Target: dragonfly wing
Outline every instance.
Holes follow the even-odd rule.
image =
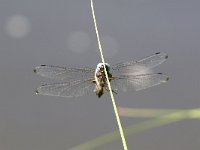
[[[147,68],[153,68],[159,65],[165,61],[168,57],[169,56],[165,53],[157,52],[159,53],[155,53],[155,54],[144,58],[136,62],[142,64]]]
[[[165,61],[168,57],[169,56],[165,53],[155,53],[155,54],[144,58],[138,61],[133,61],[125,62],[117,64],[112,68],[113,74],[133,74],[135,75],[143,73],[148,73],[150,70],[151,69],[159,65]]]
[[[36,94],[37,94],[53,96],[68,97],[76,97],[86,95],[90,95],[94,93],[93,91],[95,87],[95,84],[93,83],[93,79],[88,79],[90,80],[81,80],[71,81],[63,83],[59,83],[49,84],[43,85],[38,88],[37,87]]]
[[[42,65],[41,66],[35,67],[34,72],[37,74],[42,75],[40,76],[56,79],[75,79],[92,78],[94,76],[95,70],[91,68],[68,68],[56,66],[52,66]]]
[[[129,90],[137,91],[141,90],[154,86],[158,85],[162,83],[164,83],[170,78],[167,75],[159,73],[155,74],[151,74],[137,75],[125,75],[117,77],[114,77],[112,81],[111,79],[111,85],[113,90],[117,92],[120,91],[131,91]]]

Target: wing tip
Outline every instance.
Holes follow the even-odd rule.
[[[164,76],[162,77],[165,77],[164,82],[168,81],[169,80],[169,76],[165,74],[161,73],[156,73]]]
[[[42,67],[46,67],[48,65],[43,65],[43,64],[39,66],[38,66],[33,69],[33,72],[37,74],[39,69]]]
[[[41,85],[41,86],[35,89],[35,94],[38,95],[40,94],[43,95],[42,92],[43,94],[42,87],[46,85]]]
[[[164,52],[158,52],[154,54],[157,55],[163,55],[165,58],[166,60],[168,58],[168,54]]]
[[[36,89],[35,92],[36,95],[40,94],[39,93],[38,89]]]
[[[36,95],[41,94],[42,90],[41,92],[43,86],[46,86],[48,84],[44,84],[39,87],[35,89],[35,93]]]
[[[168,81],[169,80],[169,76],[166,76],[166,81]]]

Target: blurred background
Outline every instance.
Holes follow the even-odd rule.
[[[118,130],[117,124],[113,110],[111,100],[108,94],[99,99],[95,96],[88,96],[77,98],[66,98],[35,95],[35,88],[42,84],[52,82],[52,81],[38,76],[33,73],[33,67],[43,64],[56,65],[70,67],[96,67],[97,63],[101,62],[91,13],[90,2],[89,0],[15,0],[0,0],[0,114],[0,150],[66,150],[80,144],[91,140],[105,134]],[[132,108],[187,109],[191,109],[200,107],[200,82],[199,78],[200,74],[200,50],[200,22],[199,18],[200,10],[200,1],[196,0],[169,0],[165,1],[155,0],[135,0],[131,1],[117,0],[95,0],[94,2],[97,21],[106,62],[113,64],[120,62],[139,59],[159,51],[168,53],[169,57],[165,63],[156,68],[155,72],[162,72],[170,75],[170,79],[167,83],[143,91],[137,92],[122,93],[115,95],[115,99],[118,106]],[[182,121],[148,130],[144,132],[127,136],[127,142],[129,149],[147,150],[189,150],[199,150],[200,146],[200,120],[185,120]],[[117,140],[96,148],[98,150],[122,150],[121,140]],[[120,117],[124,127],[141,122],[148,119]]]

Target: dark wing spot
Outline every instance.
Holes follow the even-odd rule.
[[[35,93],[35,94],[39,94],[39,92],[36,88]]]
[[[35,69],[32,70],[34,71],[32,72],[37,73],[37,70]]]
[[[167,82],[169,79],[169,77],[167,77],[166,80]]]

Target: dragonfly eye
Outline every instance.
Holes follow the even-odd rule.
[[[103,70],[104,68],[103,64],[102,66],[101,64],[100,70]]]
[[[101,70],[99,71],[104,72],[104,67],[103,63],[99,63],[97,66],[98,70]],[[110,70],[110,65],[107,63],[105,63],[106,70],[109,72]]]

